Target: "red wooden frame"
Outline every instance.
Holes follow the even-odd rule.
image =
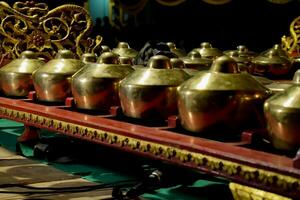
[[[180,134],[167,129],[143,126],[117,120],[117,119],[107,117],[117,115],[117,109],[112,109],[112,115],[98,116],[86,114],[66,109],[68,106],[72,106],[72,99],[68,99],[67,106],[48,106],[39,104],[29,99],[13,99],[0,97],[0,117],[18,121],[24,123],[26,127],[24,134],[20,139],[20,141],[36,137],[36,128],[46,129],[70,136],[79,138],[126,151],[136,154],[162,160],[179,165],[199,170],[200,171],[227,178],[232,181],[257,188],[294,198],[300,198],[300,176],[299,161],[298,157],[292,158],[265,152],[250,149],[228,143],[220,142],[197,137]],[[246,132],[242,135],[241,144],[251,142],[253,134]],[[169,119],[169,125],[173,127],[176,125],[176,119]],[[31,98],[35,95],[31,93]]]

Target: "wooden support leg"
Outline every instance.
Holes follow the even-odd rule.
[[[67,99],[66,97],[65,104],[66,106],[72,108],[76,106],[75,103],[75,101],[73,97],[68,97]]]
[[[18,142],[26,142],[38,139],[39,137],[39,128],[38,128],[31,126],[25,124],[24,126],[25,126],[24,132],[22,134],[18,139]]]
[[[28,95],[28,99],[33,100],[31,101],[36,101],[37,99],[36,91],[30,91]]]

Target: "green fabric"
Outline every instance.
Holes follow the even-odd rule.
[[[215,178],[207,178],[207,176],[199,174],[199,180],[196,180],[197,177],[193,177],[194,182],[188,185],[177,185],[172,187],[159,189],[151,194],[144,194],[143,197],[152,200],[166,200],[170,199],[175,200],[179,199],[192,200],[201,200],[220,199],[221,196],[223,200],[232,199],[226,180]],[[48,162],[44,160],[40,160],[40,162],[44,162],[68,173],[79,175],[83,178],[89,180],[89,181],[107,183],[136,179],[134,170],[133,163],[122,163],[122,167],[116,166],[119,162],[113,162],[111,166],[109,165],[93,165],[73,163],[63,164]],[[20,136],[24,129],[23,124],[3,119],[0,119],[0,145],[12,151],[16,151],[16,147],[17,137]],[[25,144],[20,144],[20,149],[24,155],[30,158],[35,159],[33,156],[33,151],[32,147]],[[44,130],[40,132],[42,137],[60,137],[60,135],[47,132]],[[138,158],[134,159],[138,162]]]
[[[2,119],[0,119],[0,145],[11,151],[15,152],[16,150],[16,140],[19,135],[23,132],[24,128],[23,124],[8,120]]]
[[[142,196],[146,198],[153,200],[166,200],[171,199],[173,200],[178,199],[197,200],[202,199],[200,200],[219,199],[222,195],[222,199],[226,199],[226,196],[228,196],[227,192],[228,188],[223,184],[216,182],[205,180],[200,180],[195,182],[192,186],[186,186],[178,185],[173,187],[160,189],[154,194],[146,194]]]

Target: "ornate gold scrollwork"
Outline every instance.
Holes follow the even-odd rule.
[[[283,49],[284,49],[290,54],[296,54],[296,55],[300,53],[299,51],[300,49],[299,45],[300,43],[300,16],[296,18],[295,18],[290,25],[290,36],[286,36],[284,35],[281,39]]]
[[[76,5],[66,4],[49,11],[48,7],[46,4],[33,1],[19,2],[14,3],[12,7],[5,2],[1,1],[0,4],[0,38],[2,51],[6,53],[10,53],[14,58],[18,57],[23,50],[31,50],[36,52],[41,56],[50,59],[54,56],[58,49],[70,49],[80,57],[84,53],[88,52],[95,53],[101,49],[100,44],[102,40],[102,36],[97,36],[95,39],[89,38],[89,34],[92,28],[92,20],[88,13],[83,7]]]

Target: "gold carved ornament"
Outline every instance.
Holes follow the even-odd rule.
[[[300,40],[299,42],[300,34],[300,16],[296,18],[295,18],[290,25],[290,36],[286,36],[284,35],[281,39],[283,49],[285,49],[290,55],[297,54],[295,55],[299,54],[299,50],[300,50],[299,46]]]
[[[53,58],[56,52],[60,49],[70,49],[79,57],[84,53],[88,52],[95,53],[101,49],[100,44],[102,40],[102,36],[98,36],[94,39],[88,37],[92,27],[92,21],[87,11],[82,7],[77,5],[67,4],[63,5],[49,11],[47,4],[43,3],[38,3],[33,1],[19,2],[15,2],[12,7],[5,2],[1,1],[0,4],[0,39],[1,43],[0,50],[4,53],[9,53],[14,58],[19,57],[22,51],[27,50],[31,50],[38,53],[42,57],[48,60]]]

